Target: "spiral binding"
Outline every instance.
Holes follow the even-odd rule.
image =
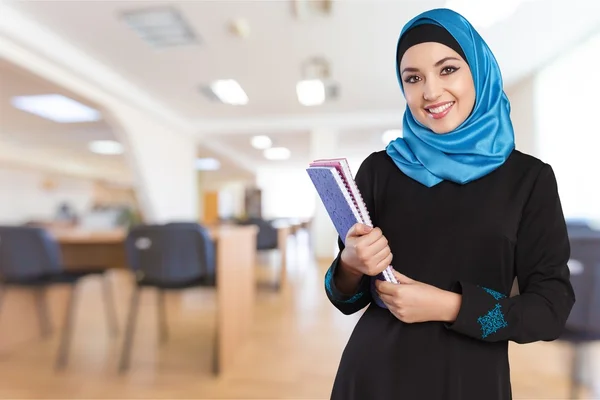
[[[373,224],[370,215],[360,191],[353,178],[347,159],[343,158],[334,158],[332,159],[321,159],[313,161],[310,165],[312,167],[316,167],[320,166],[325,167],[334,167],[344,183],[344,185],[348,190],[353,202],[362,218],[362,222],[369,227],[373,227]],[[390,265],[381,273],[384,279],[389,282],[398,283],[393,273],[393,267]]]
[[[372,223],[369,212],[362,196],[354,180],[348,163],[345,158],[339,158],[335,159],[326,159],[316,160],[309,165],[312,166],[320,166],[335,167],[338,171],[344,182],[347,189],[352,197],[352,200],[361,215],[363,222],[367,225],[372,227]]]

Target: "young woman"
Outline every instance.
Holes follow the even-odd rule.
[[[554,340],[560,335],[575,300],[567,264],[571,251],[552,167],[515,149],[509,102],[504,92],[500,70],[489,47],[466,19],[451,10],[437,9],[416,16],[404,27],[398,40],[396,65],[399,83],[408,104],[403,121],[403,136],[390,143],[385,151],[373,153],[363,163],[355,176],[376,228],[358,224],[352,228],[325,277],[325,289],[330,301],[343,313],[352,314],[368,306],[345,348],[330,398],[337,400],[423,399],[428,400],[501,400],[512,399],[508,355],[508,340],[523,343]],[[390,263],[394,266],[399,285],[374,278]],[[520,295],[510,297],[511,287],[517,277]]]

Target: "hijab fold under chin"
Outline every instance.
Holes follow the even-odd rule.
[[[386,148],[386,152],[406,175],[428,187],[432,187],[445,180],[461,184],[465,184],[489,174],[504,163],[514,148],[514,134],[510,114],[510,104],[504,91],[500,69],[493,54],[485,42],[467,20],[456,12],[446,9],[435,9],[421,14],[409,21],[402,30],[399,41],[408,30],[422,24],[433,24],[445,28],[456,40],[461,47],[472,72],[476,95],[474,109],[468,118],[456,129],[446,134],[437,134],[414,119],[407,105],[403,119],[403,137],[392,141]],[[404,93],[400,72],[399,59],[396,63],[397,76],[401,89]]]

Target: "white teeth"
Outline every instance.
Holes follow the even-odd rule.
[[[453,105],[453,101],[442,106],[436,108],[432,108],[428,109],[430,113],[435,114],[441,113],[442,112],[449,108],[449,107]]]

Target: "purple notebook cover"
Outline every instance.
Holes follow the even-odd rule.
[[[338,234],[344,243],[348,232],[353,225],[360,221],[356,217],[352,209],[337,182],[334,176],[334,168],[320,167],[312,167],[307,169],[308,174],[313,183]]]
[[[341,240],[345,243],[346,236],[351,227],[358,222],[362,222],[356,217],[343,192],[334,176],[335,167],[311,167],[306,170],[316,189]],[[378,306],[383,308],[387,308],[377,294],[374,283],[375,279],[386,280],[381,273],[376,277],[371,278],[370,288],[373,299]]]

